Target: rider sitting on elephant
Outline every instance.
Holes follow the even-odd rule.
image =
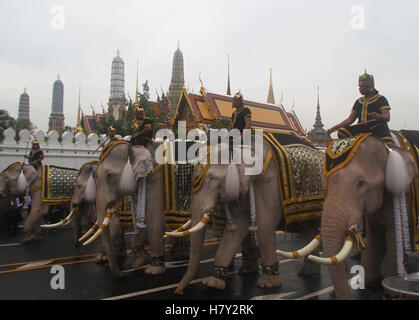
[[[238,129],[243,135],[243,130],[246,129],[250,129],[251,123],[251,113],[250,109],[244,106],[244,102],[243,95],[239,92],[240,93],[236,93],[233,99],[232,107],[236,109],[235,110],[232,115],[232,123],[229,129],[229,131],[233,129]]]
[[[152,142],[153,126],[152,120],[146,116],[143,108],[137,106],[135,113],[135,119],[133,123],[134,134],[132,135],[131,140],[132,145],[141,145],[147,147],[150,142]]]
[[[38,168],[42,167],[42,160],[44,160],[44,156],[43,152],[40,148],[39,142],[38,140],[34,140],[32,143],[32,149],[28,157],[26,154],[25,157],[26,158],[29,160],[29,164],[33,166],[36,169],[34,170],[38,170]]]
[[[375,88],[374,77],[366,72],[359,77],[359,91],[363,96],[356,101],[348,118],[327,131],[328,136],[329,135],[338,129],[338,138],[344,138],[354,136],[363,133],[367,133],[371,132],[373,136],[381,139],[385,143],[391,145],[393,141],[387,124],[390,120],[390,107],[386,98],[380,94]],[[351,124],[358,118],[358,124],[351,126]]]

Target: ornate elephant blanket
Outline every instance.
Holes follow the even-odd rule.
[[[280,134],[264,133],[264,139],[270,148],[266,156],[264,167],[267,167],[266,162],[270,162],[269,158],[274,158],[277,171],[279,190],[282,201],[282,208],[284,213],[285,221],[287,225],[292,223],[320,217],[322,213],[324,200],[324,195],[322,183],[322,168],[324,164],[324,155],[314,147],[293,136],[284,138],[284,134]]]
[[[174,230],[186,223],[191,217],[191,211],[192,197],[194,190],[193,186],[195,185],[197,177],[200,177],[201,185],[202,185],[204,176],[209,167],[204,165],[197,165],[185,163],[179,163],[175,164],[166,164],[161,167],[162,179],[162,194],[164,221],[165,230]],[[224,209],[216,207],[214,213],[211,217],[212,220],[208,227],[217,232],[221,232],[225,226],[225,220]]]
[[[117,140],[109,143],[104,147],[100,155],[99,162],[99,164],[103,162],[103,161],[111,150],[117,145],[122,144],[129,144],[129,142],[122,140]]]
[[[209,165],[185,163],[184,161],[180,161],[175,164],[165,164],[156,168],[152,174],[157,170],[161,172],[162,182],[162,190],[163,218],[165,229],[171,231],[178,228],[188,221],[191,217],[191,213],[192,195],[202,186],[206,172],[209,168]],[[216,207],[215,212],[211,217],[212,220],[208,227],[218,233],[224,229],[225,225],[225,218],[224,209]],[[169,146],[167,157],[173,156],[173,159],[177,160],[176,149]]]
[[[342,139],[334,140],[328,147],[326,151],[325,164],[323,168],[323,171],[326,178],[336,171],[342,168],[350,162],[357,151],[359,147],[364,140],[372,134],[368,133],[366,134],[361,134],[357,136]]]
[[[72,196],[74,187],[78,174],[79,170],[49,165],[44,165],[42,168],[42,176],[41,199],[41,203],[45,205],[56,205],[70,203]]]

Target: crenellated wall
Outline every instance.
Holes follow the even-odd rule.
[[[90,134],[86,137],[84,133],[78,133],[74,136],[72,132],[63,132],[61,144],[58,140],[59,138],[59,133],[55,131],[51,131],[46,134],[42,131],[37,131],[32,137],[31,132],[25,129],[19,132],[17,142],[15,138],[16,133],[12,128],[8,128],[3,132],[4,138],[0,143],[0,172],[13,162],[23,162],[25,153],[29,154],[32,145],[31,141],[35,139],[39,140],[41,149],[43,150],[45,159],[42,164],[54,165],[71,168],[78,168],[86,162],[92,160],[98,160],[100,155],[101,148],[95,152],[101,142],[106,139],[106,135],[98,135],[94,133]],[[129,140],[129,136],[123,138]]]

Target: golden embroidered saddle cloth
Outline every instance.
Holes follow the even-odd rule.
[[[365,139],[372,134],[363,134],[353,137],[337,140],[330,144],[326,152],[326,156],[325,165],[323,170],[326,178],[336,171],[348,164],[356,153],[359,147]],[[419,251],[419,202],[419,177],[416,177],[410,185],[410,192],[406,196],[406,200],[410,202],[412,210],[412,214],[410,223],[413,227],[413,234],[414,234],[412,247]],[[400,131],[392,131],[402,148],[409,151],[412,155],[419,169],[419,131],[414,131],[402,130]]]
[[[42,204],[47,205],[57,205],[70,203],[71,201],[75,183],[78,175],[78,169],[65,168],[51,165],[44,165],[42,169],[41,202]]]
[[[322,170],[324,163],[324,156],[322,152],[307,144],[300,141],[289,141],[283,138],[284,135],[279,134],[265,133],[263,138],[270,148],[265,158],[264,168],[266,168],[271,158],[274,159],[277,171],[279,190],[282,201],[282,207],[286,225],[293,223],[321,217],[324,201],[324,193],[322,183]]]

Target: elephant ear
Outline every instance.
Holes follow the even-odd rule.
[[[145,147],[141,146],[136,146],[132,147],[132,164],[136,182],[139,178],[146,177],[153,169],[153,159],[150,152]]]
[[[410,153],[406,151],[399,148],[395,148],[391,149],[389,148],[389,153],[386,165],[386,172],[385,179],[387,188],[393,195],[400,196],[408,190],[409,186],[413,179],[418,173],[416,165],[414,160]]]

